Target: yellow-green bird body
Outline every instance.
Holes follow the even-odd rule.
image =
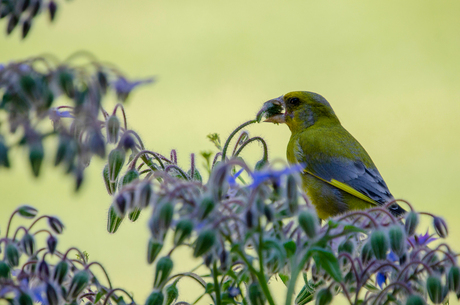
[[[287,148],[287,158],[290,163],[300,164],[305,168],[302,174],[303,186],[308,196],[316,208],[319,218],[324,219],[352,210],[362,210],[381,205],[394,199],[369,155],[360,144],[341,124],[328,102],[320,95],[310,92],[298,91],[289,93],[279,98],[268,101],[272,103],[282,104],[285,110],[285,114],[280,114],[267,118],[268,122],[286,123],[290,129],[292,134]],[[395,215],[400,215],[405,211],[395,204],[390,207],[390,211]]]

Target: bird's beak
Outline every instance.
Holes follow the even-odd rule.
[[[278,110],[284,110],[285,109],[284,96],[280,96],[280,97],[270,100],[264,103],[264,107],[266,107],[268,113],[272,112],[270,111],[271,109]],[[286,123],[285,118],[285,114],[280,111],[276,111],[275,113],[264,120],[264,122],[279,123]]]

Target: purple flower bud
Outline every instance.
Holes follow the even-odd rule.
[[[10,18],[8,22],[7,29],[7,35],[11,34],[11,33],[15,28],[17,25],[19,21],[19,17],[17,16],[14,13],[10,15]]]
[[[11,266],[17,267],[19,264],[19,259],[20,255],[17,247],[14,243],[10,243],[6,246],[5,251],[5,256],[6,260],[9,264]]]
[[[31,256],[34,254],[35,246],[35,242],[34,238],[31,234],[27,233],[22,237],[22,238],[21,242],[23,250],[26,255]]]
[[[146,305],[163,305],[164,297],[163,292],[162,294],[161,290],[154,290],[149,296],[146,301],[145,304]]]
[[[60,285],[63,283],[68,272],[69,267],[68,263],[64,260],[63,260],[56,264],[54,268],[53,279],[55,281]]]
[[[44,281],[48,280],[48,279],[50,276],[50,270],[48,264],[46,263],[47,262],[43,260],[38,264],[37,273],[38,277]]]
[[[18,213],[25,218],[29,218],[29,219],[33,218],[37,215],[38,211],[38,210],[32,207],[27,205],[23,205],[18,208]]]
[[[29,0],[23,0],[21,10],[23,13],[29,6],[31,1]]]
[[[47,283],[46,286],[46,294],[48,302],[49,305],[59,305],[59,289],[53,285],[49,283]]]
[[[56,249],[57,243],[57,238],[52,235],[50,235],[47,240],[47,244],[48,250],[51,254],[55,254],[54,253]]]
[[[133,136],[128,133],[126,133],[122,136],[121,141],[121,146],[126,150],[135,148],[136,144],[135,140],[134,140]]]
[[[106,152],[105,143],[102,135],[99,131],[95,131],[90,134],[89,141],[89,148],[92,153],[97,155],[102,158],[105,158]]]
[[[49,226],[55,233],[60,234],[63,232],[64,226],[62,222],[56,217],[51,216],[49,217],[48,218],[48,224]]]
[[[31,17],[35,17],[38,13],[41,7],[42,0],[36,0],[33,4],[33,6],[31,12]]]
[[[23,39],[27,36],[29,32],[31,27],[32,21],[31,19],[26,19],[25,21],[24,19],[22,30],[22,37]]]
[[[114,207],[112,206],[110,206],[108,214],[107,229],[109,233],[114,233],[117,231],[123,220],[123,218],[119,217]]]
[[[160,258],[156,265],[154,284],[154,288],[159,288],[163,287],[166,282],[167,278],[168,279],[173,267],[173,263],[172,259],[168,256],[167,256]]]
[[[433,222],[433,224],[437,234],[442,238],[446,238],[448,234],[448,228],[446,223],[445,220],[440,217],[434,217]]]
[[[102,93],[105,94],[106,94],[108,85],[108,82],[107,77],[105,73],[99,70],[98,72],[97,70],[97,74],[96,76]]]
[[[115,198],[114,202],[112,204],[116,212],[120,218],[124,218],[128,209],[128,202],[127,198],[126,193],[119,193]]]
[[[292,175],[288,175],[287,179],[286,188],[286,194],[287,204],[290,212],[293,214],[297,213],[298,209],[298,194],[297,183],[295,177]]]
[[[86,270],[79,270],[79,271],[75,273],[71,281],[71,283],[69,287],[69,290],[67,295],[72,299],[76,299],[81,292],[88,286],[90,279],[90,275],[88,271]]]
[[[149,241],[148,247],[147,260],[149,264],[153,263],[160,252],[163,246],[163,243],[155,240],[156,239],[150,238]]]
[[[153,197],[153,192],[151,184],[149,182],[145,182],[140,185],[136,191],[137,191],[136,205],[141,208],[145,208],[149,206]]]
[[[51,22],[52,21],[54,21],[57,9],[57,4],[52,0],[51,0],[48,5],[49,14]]]
[[[195,243],[194,251],[193,255],[194,257],[198,257],[203,255],[210,251],[216,242],[216,232],[213,230],[209,229],[207,230],[203,230],[198,236]]]

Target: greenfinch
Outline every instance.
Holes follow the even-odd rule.
[[[303,187],[307,195],[316,208],[319,219],[326,219],[353,210],[362,210],[382,205],[394,199],[382,177],[368,154],[356,139],[344,128],[327,100],[319,94],[303,91],[296,91],[266,102],[278,109],[284,109],[284,113],[271,113],[265,122],[286,123],[292,133],[287,148],[287,161],[292,164],[301,164],[303,168],[302,177]],[[405,212],[398,204],[389,205],[389,211],[397,217]]]

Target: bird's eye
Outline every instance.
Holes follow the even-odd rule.
[[[299,104],[300,104],[300,99],[296,97],[294,97],[290,99],[289,102],[290,104],[295,106]]]

